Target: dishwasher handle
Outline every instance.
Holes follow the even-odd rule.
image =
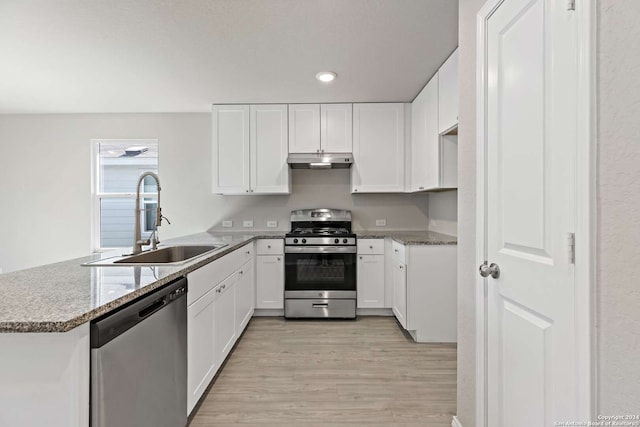
[[[168,296],[165,296],[149,305],[138,312],[138,316],[141,320],[142,319],[149,316],[167,304]]]
[[[133,301],[92,321],[90,327],[90,334],[91,348],[100,348],[124,333],[139,323],[150,317],[155,313],[161,310],[186,296],[187,288],[187,278],[180,278],[159,289],[153,290],[148,294]]]

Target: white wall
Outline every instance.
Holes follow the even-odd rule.
[[[429,207],[428,214],[429,222],[428,229],[434,231],[450,235],[457,236],[458,195],[456,190],[433,193],[429,194]]]
[[[484,4],[486,0],[459,0],[459,118],[458,141],[458,309],[457,417],[464,427],[475,427],[475,368],[475,338],[475,284],[477,267],[475,263],[475,252],[476,238],[475,215],[476,181],[475,177],[476,147],[476,14]]]
[[[324,206],[351,209],[354,215],[354,229],[375,228],[375,219],[387,219],[387,229],[426,229],[428,225],[428,194],[351,195],[349,191],[349,170],[293,171],[293,193],[289,196],[220,196],[211,194],[211,116],[206,113],[166,114],[72,114],[50,115],[0,115],[0,267],[6,272],[90,254],[91,213],[90,140],[97,138],[157,138],[159,142],[159,174],[161,179],[163,212],[171,221],[171,225],[164,223],[159,231],[161,239],[194,233],[218,227],[223,219],[232,219],[236,229],[244,219],[254,219],[255,229],[265,229],[267,219],[278,219],[281,231],[289,228],[289,213],[292,209]]]
[[[640,364],[637,359],[640,348],[640,228],[640,58],[640,2],[636,0],[603,0],[598,2],[598,95],[599,100],[598,115],[598,211],[597,288],[598,402],[597,414],[640,414]]]

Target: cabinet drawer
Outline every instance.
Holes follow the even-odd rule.
[[[237,250],[241,255],[241,264],[243,264],[248,260],[255,256],[255,249],[253,241]]]
[[[393,240],[392,245],[393,256],[395,260],[402,264],[406,263],[405,252],[405,246],[402,244],[395,241],[394,242]]]
[[[360,255],[384,255],[384,239],[359,239],[357,242],[357,253]]]
[[[258,239],[257,242],[257,255],[282,255],[284,252],[284,241],[281,239]]]

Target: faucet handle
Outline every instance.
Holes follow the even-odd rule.
[[[166,220],[167,223],[170,224],[171,224],[170,220],[165,216],[164,215],[160,215],[160,218]]]

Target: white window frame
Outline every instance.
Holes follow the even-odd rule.
[[[92,219],[91,224],[91,250],[94,252],[106,252],[118,250],[128,249],[133,246],[133,229],[131,236],[131,246],[127,246],[122,248],[113,248],[115,247],[104,248],[100,246],[101,241],[100,237],[101,231],[101,203],[102,199],[114,199],[118,198],[131,199],[135,200],[136,192],[108,193],[101,192],[100,160],[99,158],[100,152],[99,147],[100,143],[120,143],[132,146],[141,146],[153,144],[158,148],[158,172],[159,170],[159,144],[157,139],[139,139],[119,138],[117,139],[91,139],[91,184],[92,204],[91,215]],[[157,193],[152,193],[140,192],[141,201],[145,198],[157,198]],[[144,210],[141,214],[141,227],[144,233],[144,223],[145,217]]]

